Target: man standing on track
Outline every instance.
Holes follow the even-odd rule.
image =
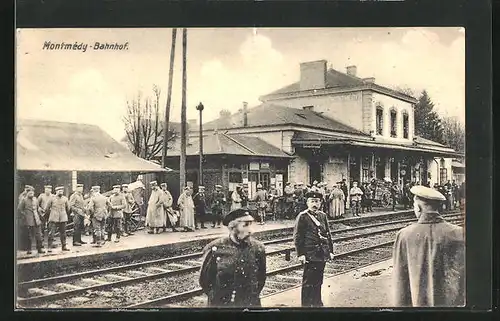
[[[84,209],[83,188],[83,184],[77,184],[75,192],[71,195],[69,200],[71,211],[73,214],[74,231],[73,234],[73,246],[81,246],[82,244],[86,244],[86,242],[82,241],[81,236],[84,229],[84,222],[85,216]]]
[[[239,208],[231,212],[224,218],[223,223],[229,230],[229,236],[223,237],[208,244],[204,249],[203,261],[200,273],[199,283],[204,292],[208,297],[208,306],[215,307],[231,306],[236,307],[261,307],[260,295],[266,280],[266,258],[264,245],[260,242],[251,237],[254,219],[249,213],[248,208]]]
[[[107,237],[107,241],[111,241],[112,233],[116,233],[116,237],[115,242],[117,243],[120,241],[122,221],[123,217],[123,210],[126,206],[126,200],[124,196],[120,192],[120,185],[113,185],[113,194],[109,197],[108,202],[108,206],[110,214],[109,217],[111,220],[111,230]]]
[[[303,307],[322,307],[321,290],[326,262],[334,258],[333,249],[333,244],[328,222],[327,215],[319,210],[321,203],[321,194],[313,191],[305,194],[308,209],[299,213],[296,219],[294,231],[294,241],[299,261],[304,264],[301,300]]]
[[[60,186],[55,189],[57,195],[48,201],[47,207],[47,211],[49,214],[49,225],[48,248],[48,252],[52,252],[54,236],[57,231],[59,231],[62,248],[63,251],[69,251],[66,245],[66,226],[68,219],[68,214],[70,211],[70,206],[69,201],[67,197],[63,195],[64,191],[64,186]]]
[[[224,207],[226,203],[226,197],[224,193],[223,191],[222,193],[222,186],[220,185],[215,185],[215,190],[213,194],[212,201],[212,207],[211,205],[213,219],[212,217],[212,228],[216,228],[216,223],[219,228],[222,221],[224,208]]]
[[[418,222],[400,230],[396,236],[393,253],[393,266],[394,300],[395,306],[412,307],[453,307],[465,305],[465,246],[463,228],[447,222],[439,215],[438,210],[446,198],[436,190],[422,186],[413,186],[410,191],[414,196],[414,209]]]

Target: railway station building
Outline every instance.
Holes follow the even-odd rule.
[[[330,185],[345,178],[349,186],[353,180],[364,182],[376,178],[381,179],[388,178],[400,184],[409,181],[424,183],[439,180],[436,173],[444,173],[443,169],[454,157],[461,156],[451,148],[415,135],[414,114],[416,99],[405,94],[377,84],[374,78],[359,78],[355,66],[349,66],[344,73],[327,67],[327,60],[300,63],[300,78],[297,82],[260,97],[262,104],[250,109],[245,102],[236,114],[221,113],[220,117],[203,125],[204,144],[211,140],[217,141],[214,137],[238,137],[237,141],[251,149],[256,139],[274,147],[273,153],[282,155],[274,172],[269,170],[269,176],[259,174],[251,175],[251,169],[258,170],[252,159],[246,159],[249,178],[265,185],[267,181],[282,179],[283,183],[277,186],[281,193],[284,183],[323,181]],[[193,141],[192,149],[189,155],[197,154],[198,144]],[[191,131],[191,139],[198,136],[197,131]],[[197,166],[189,166],[194,172]],[[441,158],[445,159],[445,164],[439,161]],[[218,182],[226,182],[221,177]],[[262,162],[258,171],[262,171]]]
[[[21,194],[25,184],[34,186],[37,194],[43,192],[43,185],[64,186],[66,195],[70,193],[75,189],[77,182],[84,184],[84,192],[88,192],[91,186],[96,184],[101,186],[101,191],[110,191],[113,185],[135,181],[138,174],[167,172],[169,170],[136,156],[123,145],[118,142],[97,126],[93,125],[38,120],[18,119],[16,125],[16,176],[16,191]]]

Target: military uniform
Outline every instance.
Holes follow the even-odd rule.
[[[195,208],[195,229],[198,229],[198,223],[200,223],[201,227],[201,228],[205,229],[206,228],[204,225],[204,221],[206,214],[206,196],[204,192],[204,188],[201,186],[199,186],[199,192],[194,195],[193,197],[193,201]]]
[[[221,238],[210,243],[204,249],[203,263],[201,268],[199,282],[203,291],[208,297],[208,305],[212,307],[221,307],[225,306],[232,307],[260,307],[260,293],[264,286],[266,278],[266,257],[264,244],[250,237],[248,239],[237,242],[229,236]],[[228,225],[229,221],[240,215],[247,217],[249,220],[253,220],[246,209],[238,209],[228,214],[224,219],[224,225]]]
[[[266,209],[267,207],[268,195],[266,191],[262,189],[262,185],[259,184],[257,187],[258,189],[255,196],[254,201],[257,202],[257,206],[258,214],[260,218],[261,222],[261,224],[265,224]]]
[[[212,199],[212,204],[211,206],[213,219],[212,220],[212,227],[215,228],[217,223],[219,227],[220,225],[223,217],[224,207],[226,203],[226,198],[224,192],[221,191],[222,186],[218,185],[216,185],[216,189],[213,194]]]
[[[123,210],[127,205],[125,197],[120,193],[111,195],[108,199],[109,217],[111,221],[111,231],[108,232],[107,239],[108,241],[112,241],[111,240],[112,233],[116,233],[116,237],[115,242],[119,242],[121,234],[121,222],[123,218]],[[112,188],[120,187],[120,185],[117,185]]]
[[[69,201],[71,210],[73,214],[74,231],[73,234],[73,246],[79,246],[86,243],[81,240],[81,235],[84,229],[84,220],[85,216],[84,209],[85,208],[84,199],[82,193],[76,190],[70,197]],[[77,183],[77,187],[83,187],[83,185]]]
[[[68,214],[70,210],[70,206],[69,201],[67,197],[63,195],[57,195],[50,199],[47,205],[47,212],[49,212],[49,233],[48,240],[49,252],[53,246],[53,242],[56,231],[59,231],[62,248],[64,250],[68,250],[66,247],[66,226],[68,219]],[[63,187],[58,187],[55,191],[63,190]]]
[[[48,193],[43,193],[38,196],[38,213],[40,217],[41,221],[41,227],[42,239],[44,234],[44,233],[47,228],[48,219],[48,215],[46,215],[46,208],[49,200],[55,196],[55,195],[50,192],[47,194]],[[44,187],[47,188],[52,188],[52,186],[48,185]]]
[[[333,253],[333,244],[331,234],[329,229],[327,215],[319,210],[314,213],[308,209],[299,213],[296,219],[293,238],[298,257],[305,256],[306,261],[304,268],[301,298],[302,306],[323,306],[321,295],[321,290],[326,262],[330,259],[330,254]],[[314,193],[308,193],[307,197],[315,197],[320,198],[321,194],[312,192]]]
[[[26,197],[19,202],[18,206],[18,210],[20,217],[20,221],[22,222],[22,226],[25,231],[26,238],[28,249],[28,254],[31,254],[31,250],[33,238],[35,238],[36,243],[36,247],[39,253],[44,253],[42,250],[42,241],[40,227],[41,229],[41,221],[37,212],[38,206],[38,200],[34,197],[30,198]]]
[[[93,232],[96,238],[96,242],[98,246],[104,241],[104,233],[107,216],[107,198],[99,193],[99,189],[97,185],[92,188],[95,192],[94,195],[90,199],[88,207],[91,215],[91,220],[93,228]]]
[[[126,202],[125,205],[126,205],[123,211],[124,218],[122,223],[124,228],[124,232],[128,235],[133,235],[133,234],[130,230],[129,226],[129,222],[131,218],[132,214],[132,207],[135,203],[134,197],[130,191],[125,191],[127,192],[122,192],[123,197],[124,197]],[[128,187],[128,184],[122,184],[122,187]]]
[[[444,220],[437,211],[427,211],[421,213],[417,222],[400,230],[396,237],[393,254],[393,274],[394,302],[395,306],[414,307],[451,307],[462,306],[465,302],[465,246],[463,229]],[[424,200],[433,200],[443,202],[447,199],[438,192],[423,186],[414,186],[410,191],[416,196]]]

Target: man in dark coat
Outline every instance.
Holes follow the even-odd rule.
[[[73,246],[81,246],[82,244],[86,244],[86,242],[82,241],[81,237],[84,230],[84,222],[85,216],[84,209],[83,186],[83,184],[77,184],[75,192],[71,195],[69,200],[71,211],[73,214],[74,231],[73,234]]]
[[[20,217],[21,225],[25,232],[28,249],[26,254],[30,254],[33,252],[31,251],[33,238],[35,238],[36,244],[37,249],[39,254],[45,253],[42,249],[41,226],[41,221],[39,216],[37,212],[38,208],[38,202],[34,195],[34,189],[31,187],[27,189],[26,196],[22,198],[18,205],[18,210]]]
[[[414,196],[414,209],[418,222],[402,229],[398,233],[394,244],[393,263],[394,299],[395,306],[414,307],[451,307],[462,306],[465,301],[465,246],[463,228],[447,222],[439,215],[438,209],[445,200],[444,196],[436,190],[422,186],[415,186],[410,190]]]
[[[206,229],[204,222],[206,215],[206,209],[207,205],[205,191],[205,187],[203,186],[199,186],[198,189],[198,193],[196,193],[193,197],[193,201],[195,208],[195,229],[198,229],[198,221],[201,225],[201,229]]]
[[[215,307],[261,307],[260,294],[264,286],[266,278],[266,257],[264,245],[251,237],[254,219],[250,214],[247,208],[240,208],[232,211],[224,218],[223,223],[229,230],[229,236],[218,239],[207,245],[203,250],[204,254],[199,280],[200,286],[208,297],[208,306]]]
[[[299,213],[296,219],[294,231],[294,241],[299,261],[304,264],[304,268],[301,298],[302,306],[307,307],[322,307],[323,303],[321,297],[321,288],[323,281],[325,265],[327,261],[333,259],[333,244],[331,234],[329,229],[327,215],[319,210],[322,194],[313,191],[306,194],[307,204],[308,209]]]
[[[344,208],[347,208],[347,205],[346,207],[349,198],[348,195],[348,189],[346,181],[346,179],[342,179],[341,188],[341,189],[344,193],[345,197],[344,202]]]
[[[215,228],[217,225],[219,228],[222,221],[223,216],[224,208],[226,204],[226,197],[224,193],[223,191],[222,193],[222,186],[220,185],[215,185],[215,190],[212,196],[212,203],[211,207],[212,211],[212,228]]]

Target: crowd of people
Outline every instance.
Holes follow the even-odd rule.
[[[405,209],[413,207],[413,196],[410,190],[415,185],[407,181],[401,189],[396,183],[384,182],[382,187],[376,179],[358,185],[358,181],[353,181],[349,190],[345,179],[331,186],[323,182],[315,181],[309,185],[287,182],[281,194],[272,183],[267,190],[259,183],[255,194],[250,198],[247,184],[239,184],[227,196],[221,185],[215,185],[214,190],[207,193],[204,186],[198,186],[196,194],[192,187],[186,186],[175,203],[166,183],[150,182],[150,195],[147,203],[143,198],[144,187],[142,175],[139,175],[136,182],[130,184],[114,185],[112,191],[101,194],[100,186],[92,186],[89,193],[83,194],[83,184],[77,184],[74,192],[68,197],[64,195],[64,186],[55,187],[55,194],[52,193],[52,186],[46,185],[43,193],[35,198],[33,186],[27,185],[19,197],[18,209],[21,232],[21,247],[31,254],[32,243],[35,241],[38,252],[43,253],[45,235],[47,235],[48,251],[52,251],[55,233],[59,233],[63,252],[69,250],[66,244],[66,226],[69,219],[73,222],[73,246],[81,246],[87,243],[82,240],[82,234],[92,235],[92,244],[99,248],[106,242],[111,242],[113,233],[118,243],[121,236],[133,235],[130,226],[132,215],[136,213],[145,217],[145,226],[148,234],[164,233],[170,228],[174,232],[190,232],[200,229],[206,229],[207,220],[212,223],[212,228],[219,228],[227,212],[248,207],[250,202],[254,204],[260,224],[265,224],[268,213],[275,217],[279,213],[286,219],[295,219],[299,213],[307,209],[306,194],[312,192],[321,195],[319,208],[331,219],[344,218],[348,202],[353,216],[372,211],[381,189],[390,195],[393,211],[396,203],[402,203]],[[444,209],[452,209],[463,205],[465,196],[464,182],[460,187],[454,182],[448,182],[442,186],[436,185],[433,187],[446,197]]]

